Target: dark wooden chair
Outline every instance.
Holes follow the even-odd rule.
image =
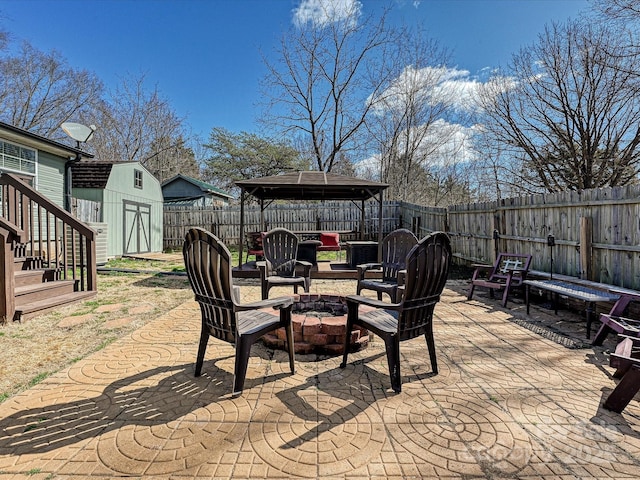
[[[262,293],[262,299],[268,298],[269,290],[274,286],[282,286],[293,285],[295,294],[299,291],[297,287],[302,286],[305,292],[309,293],[311,263],[303,260],[297,260],[299,239],[293,232],[283,228],[276,228],[266,233],[263,238],[264,261],[257,263],[260,269]],[[302,275],[297,272],[297,266],[302,266]]]
[[[202,324],[194,376],[200,376],[208,341],[211,336],[235,345],[235,361],[233,395],[242,394],[249,359],[251,346],[265,334],[280,327],[285,327],[291,372],[294,373],[294,346],[291,319],[292,297],[285,297],[246,304],[240,304],[239,287],[233,285],[231,261],[231,255],[228,249],[217,237],[200,228],[192,228],[187,232],[183,247],[183,256],[188,278],[201,311]],[[279,315],[262,310],[268,307],[279,309]]]
[[[640,337],[640,320],[628,318],[629,313],[628,309],[631,304],[640,302],[640,293],[622,292],[620,296],[608,314],[602,313],[599,318],[602,324],[591,344],[595,346],[601,346],[609,333],[616,333],[622,335]]]
[[[392,302],[398,302],[397,294],[398,290],[400,272],[405,269],[405,260],[407,255],[412,248],[418,241],[415,235],[410,231],[406,229],[397,229],[386,236],[382,241],[381,256],[381,262],[357,265],[357,294],[359,295],[363,289],[376,291],[378,300],[382,300],[382,294],[385,293],[389,295]],[[382,279],[369,279],[365,278],[366,272],[373,270],[381,270],[382,275]]]
[[[502,306],[506,307],[509,296],[513,288],[520,288],[525,280],[530,267],[532,256],[527,254],[499,253],[495,263],[492,265],[475,265],[475,269],[471,281],[471,287],[468,296],[468,300],[471,300],[476,287],[483,287],[489,289],[490,297],[494,299],[494,290],[503,290]]]
[[[607,398],[604,403],[604,408],[618,413],[622,412],[640,389],[640,338],[624,336],[619,336],[622,340],[617,346],[615,352],[610,355],[610,365],[616,369],[613,376],[620,379],[619,383]]]
[[[346,296],[348,311],[346,332],[352,331],[354,325],[359,325],[382,338],[385,342],[392,389],[396,392],[401,392],[400,355],[400,342],[424,335],[426,339],[433,373],[438,373],[432,322],[434,309],[447,280],[452,255],[449,237],[444,232],[436,232],[419,241],[411,250],[406,259],[406,269],[405,284],[401,287],[404,291],[400,303],[387,303],[357,295]],[[346,366],[349,349],[349,339],[347,335],[341,369]],[[359,304],[377,308],[367,313],[359,313]]]

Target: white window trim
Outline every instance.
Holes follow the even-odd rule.
[[[4,149],[0,147],[0,170],[9,173],[17,173],[21,175],[33,176],[37,180],[38,164],[38,150],[15,142],[9,141],[3,138],[0,138],[0,142],[9,144],[19,148],[22,148],[34,152],[33,169],[35,171],[31,172],[12,168],[5,166],[5,158]],[[21,162],[26,160],[18,157],[8,156]]]

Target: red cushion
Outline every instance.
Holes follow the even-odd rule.
[[[340,251],[339,237],[339,233],[320,233],[320,240],[323,244],[316,249],[319,251]]]

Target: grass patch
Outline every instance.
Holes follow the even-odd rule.
[[[37,376],[33,378],[29,381],[28,386],[30,388],[38,384],[42,381],[49,376],[49,372],[44,372],[37,375]]]

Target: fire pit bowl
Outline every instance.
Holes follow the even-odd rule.
[[[316,353],[330,355],[341,355],[344,351],[344,340],[346,333],[347,304],[344,297],[331,294],[304,294],[295,296],[292,311],[292,320],[294,336],[295,352],[299,354],[311,354]],[[350,351],[356,351],[367,347],[369,339],[368,331],[357,326],[350,333]],[[263,341],[269,347],[273,348],[284,349],[286,338],[286,331],[282,328],[264,336]]]

